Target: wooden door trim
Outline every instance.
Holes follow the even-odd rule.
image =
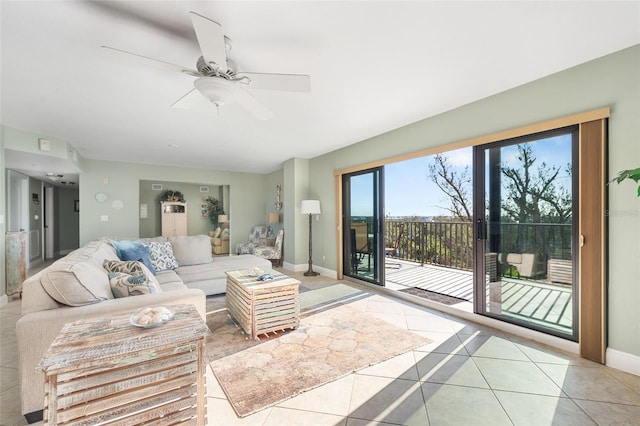
[[[580,124],[580,135],[579,232],[580,237],[578,281],[579,291],[579,350],[582,357],[604,364],[606,351],[606,255],[605,221],[606,199],[606,121],[602,119]]]

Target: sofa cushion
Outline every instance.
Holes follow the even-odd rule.
[[[124,261],[138,261],[145,265],[155,276],[156,271],[151,262],[150,255],[150,248],[145,246],[141,245],[133,248],[121,248],[121,259]]]
[[[180,266],[185,266],[208,263],[212,261],[211,245],[210,238],[206,235],[198,235],[194,236],[172,236],[169,240],[172,245],[174,255]]]
[[[109,272],[110,286],[113,294],[115,298],[127,297],[137,295],[158,293],[162,291],[158,285],[151,281],[143,274],[135,275],[131,275],[119,272]]]
[[[139,240],[121,240],[117,241],[112,239],[111,244],[114,248],[118,257],[122,260],[126,260],[122,258],[122,249],[132,249],[141,246],[142,242]]]
[[[166,270],[172,270],[179,266],[178,262],[174,255],[171,243],[167,242],[152,242],[144,245],[149,247],[151,264],[157,273]]]
[[[109,279],[106,270],[90,260],[78,261],[61,259],[53,264],[42,273],[41,278],[41,283],[46,292],[55,300],[60,303],[71,306],[81,306],[94,303],[113,298],[109,283]]]
[[[146,276],[148,280],[152,282],[159,287],[160,285],[158,281],[152,272],[142,263],[138,261],[106,261],[102,264],[104,269],[109,272],[120,272],[125,273],[131,275],[138,275],[142,274]]]

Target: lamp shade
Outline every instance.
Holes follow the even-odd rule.
[[[218,215],[218,222],[221,223],[226,223],[230,220],[228,220],[228,215]]]
[[[301,203],[301,214],[321,214],[320,201],[318,200],[303,200]]]
[[[279,221],[279,214],[277,213],[268,213],[267,218],[267,222],[270,223],[278,223]]]

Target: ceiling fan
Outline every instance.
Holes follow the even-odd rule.
[[[195,88],[176,101],[172,106],[178,108],[192,108],[205,99],[215,106],[219,111],[222,106],[228,103],[237,103],[254,115],[258,119],[265,120],[273,117],[273,113],[245,89],[262,89],[301,92],[310,92],[310,79],[309,75],[238,72],[232,60],[227,57],[227,52],[231,47],[231,40],[225,36],[221,24],[209,19],[194,12],[190,12],[191,19],[202,55],[197,61],[195,69],[189,68],[106,46],[102,46],[103,48],[153,61],[166,67],[170,67],[184,73],[197,77],[194,83]]]

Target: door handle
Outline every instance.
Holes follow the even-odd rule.
[[[480,240],[486,240],[487,238],[487,230],[486,223],[482,219],[478,219],[477,222],[477,239]]]

